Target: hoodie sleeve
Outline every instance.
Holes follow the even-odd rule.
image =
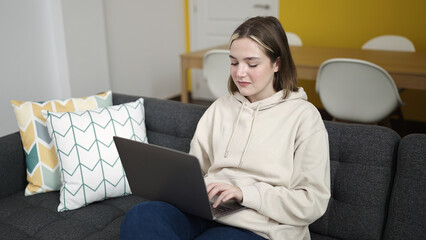
[[[291,182],[291,186],[273,186],[267,183],[259,182],[253,185],[249,186],[240,187],[243,193],[243,201],[242,205],[254,209],[263,215],[268,217],[280,223],[298,226],[304,226],[310,224],[323,215],[326,210],[330,196],[330,170],[328,136],[327,132],[323,124],[321,130],[312,131],[308,137],[300,137],[299,140],[296,139],[293,163],[293,173]],[[312,126],[309,126],[301,135],[306,136]]]

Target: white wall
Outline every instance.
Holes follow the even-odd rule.
[[[0,124],[0,137],[18,130],[10,99],[39,101],[57,98],[80,97],[110,89],[116,92],[164,98],[180,94],[180,80],[179,55],[185,51],[184,17],[184,1],[126,0],[117,1],[113,0],[0,0]]]
[[[73,97],[81,97],[90,95],[111,89],[109,73],[107,47],[107,43],[105,26],[104,5],[103,0],[62,0],[62,7],[64,34],[69,73],[69,80],[71,91]]]
[[[163,98],[180,95],[180,60],[179,55],[185,51],[184,1],[128,0],[105,0],[105,9],[110,72],[112,89],[116,92]]]
[[[70,94],[69,85],[58,78],[58,64],[55,44],[53,36],[52,14],[52,10],[48,0],[31,1],[21,0],[2,0],[0,3],[0,68],[0,136],[13,132],[18,130],[10,100],[14,99],[19,100],[32,100],[39,101],[45,99],[62,97]]]

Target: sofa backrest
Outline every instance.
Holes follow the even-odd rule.
[[[175,101],[157,99],[144,97],[144,103],[146,115],[145,123],[146,123],[148,142],[154,144],[186,152],[189,152],[190,142],[192,138],[199,120],[207,108],[206,106],[187,104]],[[138,97],[113,93],[113,104],[119,104],[134,101],[138,99]]]
[[[388,219],[384,235],[384,239],[388,240],[405,239],[425,239],[426,235],[426,145],[426,134],[411,134],[404,137],[400,143],[398,153],[398,159],[393,188],[391,198]]]
[[[326,213],[310,226],[312,239],[382,239],[387,214],[387,210],[393,181],[394,170],[397,157],[398,144],[400,140],[399,135],[391,129],[378,126],[350,124],[324,121],[329,135],[331,168],[331,198]]]

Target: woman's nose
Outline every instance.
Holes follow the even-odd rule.
[[[244,77],[246,74],[246,66],[245,68],[244,64],[239,64],[237,70],[236,75],[237,73],[237,77]]]

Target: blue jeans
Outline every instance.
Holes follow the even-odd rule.
[[[165,202],[144,202],[132,208],[126,215],[121,225],[121,239],[147,239],[154,240],[158,239],[177,240],[189,239],[206,240],[212,239],[217,240],[224,239],[229,240],[235,239],[260,240],[266,239],[250,231],[221,224],[214,221],[210,221],[199,217],[184,213],[175,207]]]

